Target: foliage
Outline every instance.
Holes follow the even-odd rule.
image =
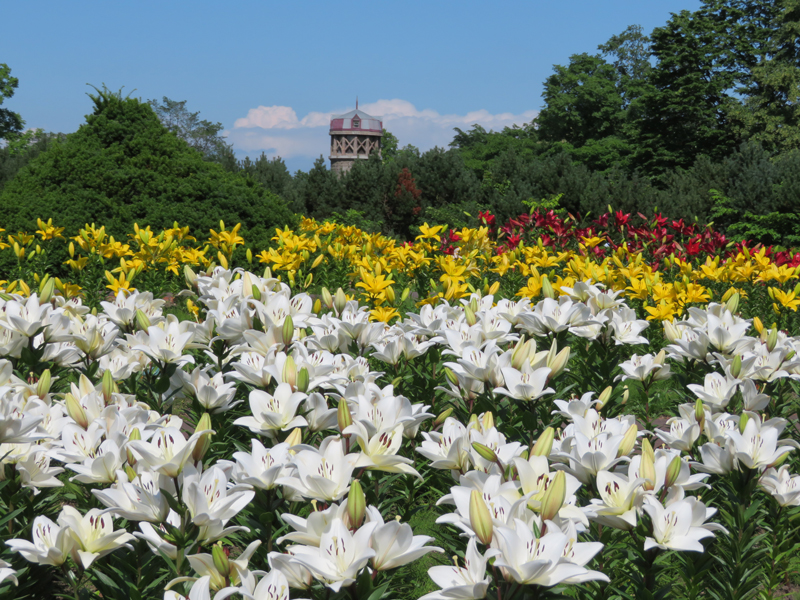
[[[19,114],[6,108],[0,108],[0,140],[4,140],[21,132],[24,126],[24,122]],[[12,97],[19,84],[18,78],[11,76],[11,70],[6,63],[0,63],[0,106],[7,99]]]
[[[221,123],[213,123],[207,120],[200,120],[198,112],[191,113],[186,107],[187,101],[174,101],[165,96],[160,104],[156,99],[148,102],[163,125],[170,131],[186,142],[189,146],[201,152],[207,160],[218,161],[231,147],[219,133],[225,128]]]
[[[291,224],[294,217],[282,201],[250,180],[228,173],[220,166],[204,161],[202,156],[162,125],[149,105],[102,89],[92,97],[95,107],[85,124],[63,141],[56,140],[21,169],[0,195],[0,217],[7,228],[16,231],[32,231],[39,216],[56,217],[61,225],[74,232],[87,223],[103,223],[108,233],[121,238],[128,231],[132,222],[140,221],[155,227],[169,227],[175,220],[195,230],[206,231],[216,226],[220,219],[241,223],[252,239],[266,244],[275,227]]]

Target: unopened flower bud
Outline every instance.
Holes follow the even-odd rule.
[[[101,387],[103,397],[106,405],[107,405],[111,402],[112,394],[114,393],[116,386],[113,377],[112,370],[108,369],[103,373]]]
[[[611,394],[613,390],[612,386],[607,386],[601,393],[598,398],[598,402],[596,406],[596,410],[600,411],[608,402],[610,400]]]
[[[705,415],[704,404],[702,400],[698,398],[695,404],[695,417],[700,427],[700,431],[704,431],[705,421]]]
[[[285,444],[286,443],[290,449],[294,446],[298,445],[302,443],[302,431],[298,426],[289,434],[285,440]]]
[[[302,367],[297,374],[296,385],[297,391],[305,393],[308,389],[309,383],[309,375],[307,367]]]
[[[337,419],[340,432],[352,424],[352,416],[346,400],[345,398],[341,398],[338,405],[337,415]]]
[[[197,276],[194,272],[189,265],[184,265],[184,275],[186,283],[188,287],[192,288],[196,287]]]
[[[753,325],[756,330],[760,335],[764,329],[763,323],[762,322],[758,316],[755,316],[753,320]]]
[[[80,403],[71,393],[66,394],[65,402],[68,415],[83,429],[87,429],[89,424],[87,415]]]
[[[444,423],[444,422],[452,413],[454,409],[452,406],[441,413],[437,416],[433,423],[433,428],[437,427]]]
[[[129,481],[134,481],[132,480],[136,479],[137,475],[134,469],[129,465],[125,465],[124,467],[124,471]]]
[[[469,300],[468,306],[473,313],[477,313],[479,308],[478,305],[477,299],[475,297],[471,297],[470,302]]]
[[[551,369],[550,377],[553,378],[558,376],[562,372],[563,372],[570,358],[570,348],[568,346],[564,348],[557,354],[553,356],[552,361],[550,359],[550,355],[548,355],[548,362],[547,366]],[[552,348],[555,348],[555,341],[554,339]]]
[[[541,517],[543,521],[551,520],[556,516],[563,505],[566,495],[566,474],[562,471],[558,471],[555,476],[546,489],[541,500]]]
[[[547,275],[543,275],[541,280],[542,286],[542,295],[546,298],[555,299],[556,295],[555,291]]]
[[[53,296],[54,291],[55,287],[55,280],[49,277],[45,280],[43,280],[43,284],[40,289],[40,293],[39,300],[40,304],[45,304],[50,302]]]
[[[617,452],[617,458],[630,455],[633,450],[638,434],[638,428],[635,422],[628,429],[624,435]]]
[[[126,445],[126,457],[128,465],[133,466],[135,465],[137,461],[132,451]],[[134,428],[131,432],[129,436],[129,441],[136,441],[141,440],[141,433],[138,428]]]
[[[137,309],[135,313],[135,318],[136,324],[138,328],[143,331],[147,331],[151,324],[149,318],[141,309]]]
[[[469,306],[466,306],[464,310],[466,323],[470,326],[476,325],[477,320],[475,314]]]
[[[312,309],[312,310],[315,315],[319,315],[322,309],[322,304],[319,298],[317,298],[314,303]]]
[[[289,346],[291,342],[294,335],[294,330],[295,330],[292,317],[289,315],[287,315],[284,320],[282,328],[282,341],[285,346]]]
[[[491,430],[495,425],[492,411],[487,411],[481,415],[481,423],[483,431]]]
[[[448,381],[452,384],[458,387],[459,383],[458,377],[455,374],[449,367],[445,367],[445,375]]]
[[[741,374],[742,368],[742,359],[740,355],[736,355],[733,360],[731,366],[730,370],[732,377],[738,379]]]
[[[297,369],[296,364],[292,356],[288,355],[285,361],[282,372],[282,378],[283,382],[287,383],[291,386],[293,390],[296,389],[297,381]]]
[[[766,343],[767,349],[768,352],[772,352],[775,348],[777,344],[778,338],[778,331],[776,327],[773,327],[769,332]]]
[[[468,430],[472,429],[480,431],[480,425],[478,420],[478,416],[476,414],[472,414],[468,422],[466,427]]]
[[[384,290],[385,295],[389,302],[393,304],[395,302],[396,296],[394,288],[391,285]]]
[[[531,453],[532,456],[542,456],[547,457],[551,453],[555,435],[555,431],[553,427],[547,427],[539,437],[533,446]]]
[[[514,369],[520,371],[525,363],[529,359],[530,347],[530,340],[526,341],[524,334],[518,341],[512,353],[511,364]]]
[[[210,447],[211,443],[211,431],[200,436],[191,456],[195,462],[202,460]],[[209,413],[203,413],[197,424],[195,431],[202,431],[211,430],[211,418]]]
[[[739,422],[739,429],[740,433],[743,433],[750,418],[747,412],[743,412],[740,417]]]
[[[51,386],[52,378],[50,370],[46,369],[41,375],[37,383],[36,394],[39,398],[45,398],[49,392]]]
[[[259,287],[255,284],[252,284],[251,290],[252,296],[256,301],[260,301],[262,297],[261,291]]]
[[[340,286],[337,291],[333,299],[333,305],[337,315],[340,315],[344,309],[347,301],[346,296],[344,292]]]
[[[351,529],[355,530],[359,528],[363,522],[366,512],[366,499],[361,484],[357,478],[351,484],[347,500],[347,513],[349,520]]]
[[[223,578],[228,579],[231,573],[231,565],[228,556],[220,542],[217,542],[212,548],[212,556],[214,565],[216,569]]]
[[[330,292],[327,287],[323,287],[321,291],[321,299],[323,304],[329,309],[333,309],[333,298]]]
[[[666,338],[669,342],[673,343],[677,340],[681,339],[681,333],[679,329],[671,320],[665,320],[661,323],[663,324],[664,332]]]
[[[626,385],[625,385],[623,390],[623,394],[621,402],[622,405],[626,405],[629,398],[630,391],[628,386]]]
[[[645,490],[649,491],[654,489],[656,480],[655,461],[654,451],[648,439],[644,438],[642,441],[641,458],[640,463],[639,474],[641,478],[645,479],[643,486]]]
[[[675,455],[669,464],[667,468],[665,480],[665,489],[669,489],[677,480],[680,474],[681,468],[683,463],[680,455]]]
[[[400,298],[401,303],[406,301],[409,296],[411,292],[410,288],[406,287],[403,291],[401,295],[401,300]]]
[[[497,462],[497,455],[492,449],[485,445],[477,442],[473,442],[472,447],[481,457],[488,461],[493,462]]]
[[[480,541],[484,544],[488,546],[491,542],[493,538],[493,525],[491,516],[488,508],[479,491],[473,489],[471,493],[469,507],[469,515],[470,525]]]
[[[739,304],[740,298],[739,293],[733,293],[726,301],[726,305],[728,310],[733,314],[737,312]]]

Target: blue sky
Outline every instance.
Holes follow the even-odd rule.
[[[454,127],[469,128],[473,122],[494,129],[530,121],[541,107],[542,82],[552,73],[552,64],[566,64],[571,54],[596,51],[598,45],[631,24],[641,24],[647,32],[666,22],[671,12],[698,9],[700,0],[596,0],[461,2],[443,1],[231,2],[80,2],[28,0],[3,4],[4,28],[0,41],[0,62],[7,63],[21,83],[14,97],[4,105],[20,113],[30,127],[63,132],[76,131],[91,108],[87,84],[124,90],[144,99],[188,100],[187,108],[223,126],[238,155],[281,154],[291,169],[308,169],[315,158],[328,152],[327,121],[330,115],[352,109],[357,94],[362,108],[384,119],[384,126],[399,137],[401,145],[412,144],[423,150],[452,141]]]

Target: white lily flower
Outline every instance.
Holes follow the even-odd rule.
[[[211,600],[210,585],[210,576],[204,576],[194,581],[191,589],[188,598],[171,590],[166,590],[164,593],[164,600]]]
[[[777,470],[774,468],[770,468],[765,471],[761,477],[759,483],[763,488],[773,496],[780,506],[800,506],[800,475],[791,475],[788,466],[784,465]]]
[[[147,343],[133,346],[132,350],[138,350],[149,356],[154,360],[161,363],[182,365],[188,363],[194,363],[194,358],[190,355],[183,355],[184,350],[193,337],[193,333],[182,330],[180,324],[174,315],[168,315],[166,321],[156,325],[152,325],[147,329],[148,338]]]
[[[327,587],[335,592],[354,583],[359,573],[376,553],[369,545],[370,538],[375,527],[374,522],[364,525],[352,534],[341,519],[335,519],[321,538],[320,547],[300,546],[294,548],[294,560],[304,566]]]
[[[442,589],[422,596],[419,600],[479,600],[485,598],[491,579],[486,573],[486,567],[488,559],[497,554],[497,550],[489,549],[484,556],[478,551],[475,537],[471,537],[466,550],[464,567],[452,566],[439,566],[431,567],[428,571],[429,577]]]
[[[469,438],[465,426],[453,417],[448,417],[445,421],[442,432],[421,432],[424,440],[415,450],[432,461],[431,467],[439,469],[448,469],[454,471],[464,472],[469,464],[469,453],[467,449],[469,444]]]
[[[32,530],[32,543],[26,540],[18,539],[13,539],[6,542],[12,551],[20,553],[28,562],[45,565],[60,566],[66,561],[75,546],[75,542],[68,526],[56,524],[45,516],[39,516],[34,519]]]
[[[665,507],[652,496],[647,496],[643,508],[651,517],[653,529],[653,537],[647,537],[644,546],[645,551],[656,547],[667,550],[672,550],[701,552],[705,551],[699,540],[714,536],[714,531],[728,532],[721,525],[704,522],[716,513],[716,509],[707,508],[702,502],[693,497],[681,498],[682,493]]]
[[[624,362],[619,365],[623,372],[623,374],[617,376],[617,379],[627,380],[630,379],[646,382],[653,382],[666,379],[670,377],[670,366],[664,363],[664,355],[663,351],[657,355],[653,355],[649,354],[641,356],[634,354],[629,360]]]
[[[688,384],[687,387],[690,390],[700,399],[715,412],[722,410],[727,406],[735,393],[741,381],[728,376],[726,377],[716,373],[711,373],[706,375],[702,386],[695,384]]]
[[[158,475],[152,471],[140,470],[135,480],[129,481],[124,471],[118,471],[116,486],[101,490],[93,489],[92,493],[107,507],[113,510],[116,515],[130,521],[146,521],[156,523],[161,523],[166,519],[170,509],[166,497],[159,486]]]
[[[16,576],[16,571],[12,568],[10,564],[5,561],[0,560],[0,583],[6,580],[9,580],[14,583],[15,586],[18,585],[18,580]]]
[[[551,371],[548,367],[539,368],[534,370],[523,366],[523,370],[519,371],[512,367],[501,368],[501,370],[506,387],[498,387],[494,389],[495,393],[506,395],[515,399],[528,401],[537,399],[546,394],[551,394],[555,392],[551,387],[544,388],[547,384]]]
[[[264,577],[259,582],[252,592],[252,594],[242,590],[241,593],[251,600],[290,600],[289,591],[289,581],[282,571],[278,569],[273,569]]]
[[[602,499],[592,499],[593,520],[601,524],[625,531],[629,531],[636,527],[638,509],[641,505],[642,485],[645,480],[640,478],[631,478],[604,470],[597,473],[597,489]]]
[[[167,427],[157,430],[149,442],[141,440],[130,441],[127,446],[132,450],[137,459],[142,461],[150,468],[168,477],[177,477],[191,457],[194,449],[201,436],[211,431],[207,430],[193,433],[187,440],[179,429],[172,427]]]
[[[398,424],[392,429],[387,429],[377,432],[371,437],[363,422],[355,421],[342,431],[343,435],[354,435],[359,445],[361,452],[357,461],[355,467],[394,473],[406,473],[422,479],[421,475],[414,469],[412,460],[396,454],[402,444],[404,428],[402,424]]]
[[[284,485],[296,490],[305,497],[329,502],[341,499],[349,490],[352,473],[358,458],[357,454],[345,454],[343,441],[339,436],[325,438],[321,444],[319,450],[301,450],[295,455],[293,463],[297,470],[296,474],[290,477],[281,477],[275,482],[280,485]]]
[[[113,440],[107,439],[98,447],[95,457],[86,459],[82,464],[67,464],[67,467],[79,474],[70,479],[86,483],[103,483],[107,484],[114,483],[117,478],[117,471],[122,468],[126,461],[126,457]]]
[[[202,474],[190,465],[184,471],[182,497],[192,518],[192,522],[201,529],[198,539],[213,541],[227,534],[235,529],[225,529],[227,522],[235,516],[250,503],[255,494],[247,485],[239,485],[228,487],[228,477],[220,467],[213,466]]]
[[[411,527],[407,524],[402,524],[395,520],[379,525],[374,530],[371,537],[371,546],[375,551],[375,555],[371,560],[372,568],[378,571],[393,569],[407,564],[430,552],[443,552],[442,548],[424,545],[435,539],[428,536],[414,536]]]
[[[304,417],[296,415],[298,407],[306,399],[306,394],[299,392],[292,392],[292,387],[287,383],[281,383],[272,395],[260,390],[254,390],[250,392],[249,400],[252,417],[241,417],[235,420],[234,424],[246,427],[254,433],[274,438],[278,431],[287,431],[296,427],[306,426],[307,422]]]
[[[538,539],[524,522],[516,519],[513,529],[508,527],[499,527],[496,532],[501,553],[495,560],[495,566],[500,567],[506,576],[521,584],[551,587],[563,582],[610,581],[605,574],[589,570],[578,564],[563,559],[573,546],[571,540],[556,527]],[[592,544],[591,555],[595,554],[602,548],[602,544]]]
[[[256,488],[267,490],[274,488],[279,477],[288,475],[290,470],[288,466],[292,458],[289,452],[290,445],[286,443],[280,443],[270,448],[265,448],[261,442],[254,438],[251,442],[252,449],[251,453],[237,452],[232,455],[236,462],[232,472],[232,479],[237,482],[250,485]]]
[[[239,404],[242,400],[233,401],[237,384],[224,382],[222,373],[217,373],[210,377],[207,372],[208,368],[196,367],[189,376],[184,389],[195,397],[200,405],[214,414],[225,412]]]
[[[797,444],[778,446],[780,433],[778,429],[768,423],[760,424],[757,419],[752,418],[747,421],[743,433],[736,429],[728,432],[728,436],[733,443],[734,457],[741,464],[751,469],[756,469],[771,466],[785,454],[794,450]],[[787,444],[792,443],[785,440]]]
[[[70,534],[75,542],[72,553],[75,561],[80,562],[84,569],[88,569],[94,560],[122,547],[133,549],[127,542],[132,541],[134,537],[123,529],[114,531],[112,516],[98,509],[90,509],[85,515],[81,515],[76,509],[70,506],[64,506],[58,520],[59,524],[69,527]]]

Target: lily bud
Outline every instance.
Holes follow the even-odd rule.
[[[519,371],[521,370],[524,363],[528,360],[530,349],[530,341],[526,341],[524,335],[522,335],[515,346],[514,350],[512,354],[511,363],[512,367]]]
[[[317,298],[314,303],[312,309],[315,315],[319,315],[321,311],[322,307],[322,304],[319,298]]]
[[[748,414],[745,412],[743,412],[740,417],[739,422],[739,429],[740,433],[743,433],[750,418]]]
[[[134,454],[130,449],[126,447],[126,457],[128,465],[133,466],[135,465],[137,461]],[[141,440],[141,433],[138,428],[134,428],[131,432],[129,436],[129,441],[137,441]]]
[[[476,298],[472,297],[469,302],[468,307],[472,310],[473,314],[478,312],[478,303]]]
[[[113,374],[109,368],[103,373],[101,387],[103,397],[106,405],[107,405],[111,402],[111,398],[116,386],[113,378]]]
[[[695,417],[699,425],[701,432],[704,431],[705,419],[705,414],[704,405],[701,399],[697,398],[695,405]]]
[[[734,293],[727,299],[726,303],[727,309],[734,315],[738,309],[740,298],[739,293]]]
[[[621,403],[623,405],[627,404],[627,403],[629,396],[630,391],[628,385],[624,386],[623,395]]]
[[[547,457],[551,453],[555,435],[554,427],[547,427],[538,438],[531,451],[531,456],[542,456]]]
[[[65,398],[65,402],[68,415],[84,430],[88,428],[89,422],[85,411],[77,399],[73,395],[68,393]]]
[[[389,286],[384,290],[386,297],[390,303],[394,304],[396,297],[395,291],[393,287]]]
[[[435,428],[444,423],[444,422],[452,413],[454,409],[452,406],[441,413],[437,416],[433,423],[433,428]]]
[[[333,298],[330,292],[327,287],[323,287],[321,291],[321,298],[322,302],[328,309],[332,309],[334,304],[333,303]]]
[[[491,542],[493,538],[493,525],[491,516],[487,506],[478,490],[472,490],[470,498],[469,511],[470,526],[476,534],[478,538],[483,544],[488,546]]]
[[[137,309],[135,314],[135,318],[136,324],[139,330],[146,331],[151,325],[149,317],[140,309]]]
[[[682,337],[679,328],[675,326],[673,322],[668,320],[664,320],[663,323],[664,333],[667,340],[673,343]]]
[[[37,388],[36,395],[40,398],[44,398],[49,392],[51,386],[52,378],[50,370],[46,369],[41,375],[37,384]]]
[[[344,292],[341,287],[338,288],[333,300],[333,305],[337,315],[342,313],[346,305],[347,300]]]
[[[613,391],[612,386],[607,386],[601,393],[598,398],[598,402],[596,406],[596,410],[600,411],[607,404],[610,399],[612,391]]]
[[[297,374],[296,383],[296,387],[298,391],[304,393],[308,390],[309,382],[309,375],[307,367],[303,367]]]
[[[192,457],[195,462],[202,460],[207,452],[211,444],[211,432],[201,435],[192,453]],[[195,431],[211,430],[211,418],[209,413],[203,413],[203,414],[197,424]]]
[[[252,296],[256,301],[260,301],[262,297],[261,291],[259,287],[255,284],[252,284],[251,290]]]
[[[464,308],[465,314],[465,319],[468,325],[471,326],[475,325],[477,321],[475,314],[468,305]]]
[[[52,278],[46,278],[48,279],[42,283],[39,300],[40,304],[44,304],[49,303],[52,298],[54,292],[55,286],[55,280]]]
[[[348,427],[352,424],[352,416],[349,409],[347,402],[345,398],[341,398],[338,405],[337,418],[339,429],[341,431]]]
[[[753,325],[756,330],[760,335],[764,329],[763,323],[762,322],[758,316],[755,316],[753,320]]]
[[[487,411],[482,415],[481,420],[482,429],[485,431],[491,429],[495,426],[493,415],[491,411]]]
[[[196,288],[197,276],[193,270],[188,265],[184,265],[184,275],[187,286],[191,288]]]
[[[401,300],[400,298],[401,303],[405,301],[409,296],[411,292],[410,288],[406,287],[403,291],[401,295]]]
[[[642,441],[642,447],[639,474],[645,481],[643,488],[648,491],[653,490],[655,486],[656,476],[654,451],[648,439],[644,438]]]
[[[780,466],[789,456],[789,452],[786,452],[776,459],[773,463],[768,466],[768,468],[776,468]]]
[[[214,565],[216,569],[222,577],[228,579],[231,572],[231,567],[229,559],[221,543],[219,542],[212,547],[212,557]]]
[[[740,355],[736,355],[733,360],[731,366],[731,374],[734,378],[738,379],[741,373],[742,367],[742,360]]]
[[[547,275],[543,275],[541,280],[542,286],[542,295],[546,298],[554,299],[556,295],[551,283]]]
[[[570,358],[570,348],[568,346],[564,348],[550,360],[550,355],[548,355],[548,367],[551,369],[550,378],[556,377],[563,372]],[[554,339],[552,349],[556,347]]]
[[[552,481],[547,488],[541,500],[541,517],[543,521],[552,520],[558,513],[563,504],[566,497],[566,475],[564,471],[558,471]]]
[[[492,449],[485,445],[477,442],[473,442],[472,445],[473,449],[483,458],[488,461],[493,462],[497,462],[498,458],[496,454]]]
[[[287,357],[282,370],[282,380],[290,385],[293,390],[296,389],[297,383],[297,369],[296,364],[292,356],[290,355]]]
[[[294,446],[298,445],[302,443],[302,431],[298,426],[288,435],[285,441],[288,445],[290,449]]]
[[[773,327],[769,332],[766,343],[767,348],[768,352],[772,352],[775,348],[777,344],[778,338],[778,331],[776,327]]]
[[[634,423],[628,428],[618,449],[617,458],[624,456],[628,456],[633,450],[638,434],[638,426]]]
[[[125,465],[124,467],[124,471],[129,481],[134,481],[132,480],[136,479],[137,475],[133,468],[129,465]]]
[[[480,430],[480,424],[479,424],[477,415],[473,414],[472,413],[466,427],[468,430],[471,429]]]
[[[347,512],[350,523],[350,528],[354,530],[358,529],[363,522],[366,512],[366,501],[363,489],[358,479],[355,479],[351,484],[347,500]]]
[[[289,346],[291,343],[294,333],[294,326],[292,317],[288,314],[284,320],[282,328],[282,338],[284,345]]]
[[[448,381],[452,384],[456,386],[460,385],[459,384],[459,381],[457,377],[453,371],[448,367],[445,367],[445,374]]]
[[[676,455],[669,464],[667,468],[665,480],[665,489],[669,489],[676,482],[681,470],[682,464],[682,460],[680,455]]]

